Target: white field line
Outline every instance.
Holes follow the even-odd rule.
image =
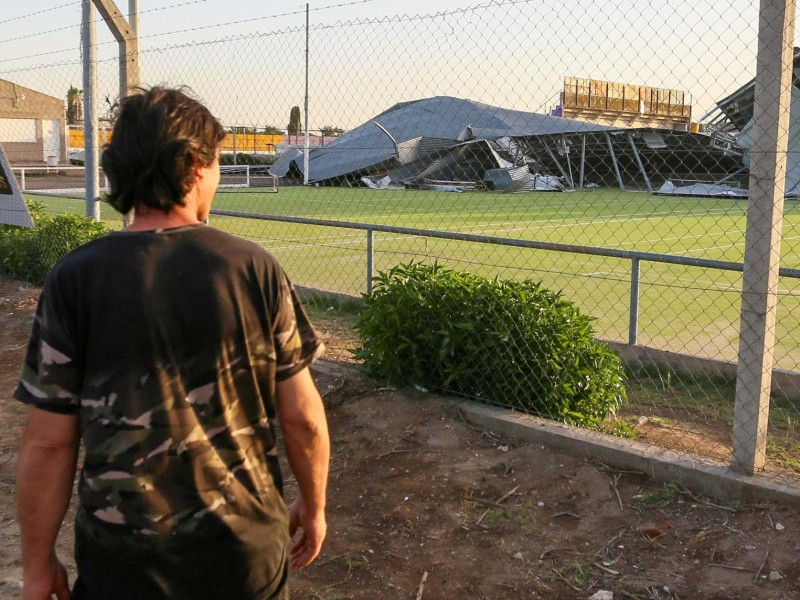
[[[563,218],[556,221],[552,219],[545,219],[528,221],[525,227],[505,227],[511,225],[518,225],[520,221],[513,221],[477,223],[448,228],[447,231],[471,230],[479,227],[490,228],[497,228],[497,232],[506,232],[551,229],[560,229],[566,227],[573,228],[577,226],[601,226],[613,223],[636,221],[646,221],[661,216],[674,217],[695,216],[694,212],[690,211],[678,212],[671,211],[660,213],[637,213],[621,216],[610,216],[606,217],[599,215],[595,217],[580,216],[572,218]],[[708,216],[727,215],[727,211],[714,212],[709,211],[697,217]]]
[[[445,231],[459,231],[491,227],[498,228],[498,231],[510,232],[514,231],[553,228],[560,228],[564,226],[587,225],[604,225],[608,223],[623,222],[634,220],[645,221],[655,217],[712,216],[722,215],[727,216],[730,211],[726,209],[713,209],[698,215],[694,210],[639,213],[631,213],[623,216],[599,215],[592,217],[581,215],[575,217],[561,218],[554,223],[554,219],[545,218],[526,221],[526,227],[512,227],[519,224],[519,220],[511,221],[486,221],[446,228]],[[369,214],[368,216],[373,218],[390,219],[398,214],[408,213],[418,215],[418,209],[396,211],[388,214],[384,213]],[[307,218],[324,219],[330,219],[330,214],[317,214],[307,215]],[[506,210],[499,210],[493,211],[485,211],[476,216],[485,218],[493,212],[500,213]],[[473,216],[467,212],[466,217]],[[352,209],[352,205],[347,206]],[[536,225],[541,223],[545,225]]]

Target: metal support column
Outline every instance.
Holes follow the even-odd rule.
[[[606,132],[606,137],[615,172],[621,191],[625,191],[625,187],[623,182],[619,168],[611,139],[610,134]]]
[[[753,133],[754,144],[751,150],[750,180],[745,247],[739,353],[734,411],[732,469],[750,474],[762,469],[766,462],[766,444],[774,350],[778,278],[786,169],[786,154],[788,142],[796,0],[761,0],[760,4]]]
[[[579,189],[584,189],[585,160],[586,148],[586,137],[585,133],[582,137],[582,145],[581,158],[579,178]]]
[[[650,180],[646,172],[644,165],[634,141],[632,133],[628,132],[627,135],[635,157],[637,163],[642,174],[644,178],[645,183],[648,190],[652,195],[653,192],[653,188]]]
[[[570,179],[568,175],[563,168],[557,159],[555,154],[543,138],[542,144],[547,151],[550,157],[556,165],[567,183],[570,183]]]
[[[575,188],[574,178],[570,159],[569,155],[570,155],[568,147],[565,140],[562,135],[562,145],[564,150],[564,154],[567,164],[570,184],[573,189]]]

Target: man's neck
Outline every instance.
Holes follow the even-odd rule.
[[[188,202],[186,206],[176,206],[166,213],[160,210],[145,207],[137,206],[135,212],[133,223],[124,230],[128,231],[145,231],[172,228],[201,223],[194,209],[189,207]]]

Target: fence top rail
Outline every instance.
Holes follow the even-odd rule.
[[[64,165],[60,164],[56,166],[41,165],[15,166],[10,167],[12,172],[37,171],[51,171],[56,170],[60,171],[75,170],[85,170],[85,166]]]
[[[411,228],[396,226],[323,219],[318,219],[258,213],[249,213],[217,209],[211,209],[211,215],[246,218],[291,223],[379,232],[499,245],[590,255],[632,260],[636,260],[739,272],[743,272],[743,263],[655,253],[538,241],[463,233]],[[781,267],[779,271],[779,276],[800,279],[800,270]]]

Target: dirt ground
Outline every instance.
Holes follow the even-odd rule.
[[[395,391],[363,376],[352,362],[345,362],[353,342],[335,321],[315,319],[330,348],[328,359],[313,370],[328,407],[333,451],[329,495],[329,537],[321,557],[309,568],[292,576],[292,598],[315,600],[373,599],[597,599],[601,590],[612,592],[614,599],[800,599],[800,510],[768,503],[737,505],[695,496],[681,488],[654,483],[641,473],[619,471],[533,445],[519,445],[463,423],[450,405],[428,394]],[[16,451],[25,408],[9,398],[16,383],[38,291],[20,282],[0,278],[0,562],[0,599],[20,597],[20,541],[14,506]],[[73,507],[61,533],[57,549],[75,577],[71,556]],[[289,476],[287,495],[293,498],[297,489]]]

